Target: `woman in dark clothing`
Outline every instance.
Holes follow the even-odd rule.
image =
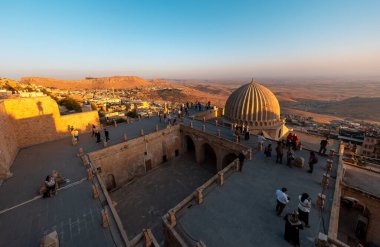
[[[286,216],[284,217],[285,223],[285,228],[284,239],[290,243],[294,244],[294,245],[299,247],[300,246],[299,235],[299,230],[304,228],[301,222],[298,218],[298,213],[299,212],[295,211],[291,214],[284,215]]]

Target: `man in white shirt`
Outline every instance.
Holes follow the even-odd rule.
[[[258,150],[260,153],[263,149],[263,145],[265,140],[266,142],[266,138],[262,135],[264,134],[262,132],[260,135],[259,134],[257,138],[258,144]]]
[[[281,216],[281,214],[286,205],[289,201],[290,199],[286,193],[284,193],[288,191],[287,188],[276,189],[276,197],[277,201],[276,210],[278,216]]]

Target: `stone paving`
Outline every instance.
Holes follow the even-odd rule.
[[[91,182],[85,181],[61,191],[56,197],[45,199],[37,199],[9,211],[3,212],[14,206],[34,198],[40,185],[45,178],[53,169],[57,170],[71,181],[68,185],[80,180],[86,176],[86,171],[79,158],[76,157],[79,147],[83,147],[86,152],[94,151],[102,148],[102,144],[97,144],[89,133],[80,135],[79,145],[72,146],[70,137],[60,140],[41,144],[25,148],[20,150],[11,168],[14,176],[3,183],[0,189],[0,246],[37,246],[42,236],[49,231],[57,230],[62,240],[62,246],[82,246],[86,243],[92,246],[115,246],[114,241],[109,230],[101,228],[99,211],[102,207],[100,201],[91,199]],[[167,127],[164,123],[160,123],[158,117],[153,118],[137,121],[132,124],[120,124],[116,127],[108,127],[111,139],[107,145],[112,145],[123,142],[123,136],[126,132],[129,139],[140,136],[140,128],[144,129],[145,134],[155,131],[156,123],[160,129]],[[216,134],[218,127],[221,131],[221,136],[230,140],[236,140],[229,128],[216,126],[210,123],[205,123],[207,132]],[[204,123],[193,120],[194,128],[201,129]],[[241,143],[255,147],[255,138],[251,138],[249,142]],[[188,125],[191,120],[185,119],[184,124]]]
[[[227,179],[223,187],[216,186],[212,187],[212,191],[207,193],[203,203],[184,210],[177,221],[177,229],[184,230],[188,240],[202,240],[208,247],[237,246],[243,247],[247,246],[289,246],[283,238],[284,224],[282,217],[278,217],[275,212],[276,201],[275,196],[275,190],[282,187],[287,187],[291,200],[284,210],[283,215],[297,209],[299,194],[306,192],[310,194],[313,200],[313,204],[310,219],[311,228],[307,228],[300,232],[301,246],[314,246],[314,239],[323,228],[320,213],[315,204],[317,196],[321,191],[320,183],[326,158],[320,157],[313,174],[306,173],[307,168],[290,168],[285,165],[276,164],[273,157],[269,160],[265,159],[263,153],[256,153],[251,161],[246,161],[242,173],[235,172]],[[332,185],[327,193],[327,208],[331,206],[333,195]],[[328,231],[329,214],[328,210],[323,214],[324,226]],[[302,156],[307,160],[309,153],[305,151],[298,151],[295,156]],[[335,183],[334,179],[329,183]]]
[[[111,199],[117,203],[116,208],[129,237],[132,238],[138,234],[144,228],[150,228],[159,243],[163,244],[164,240],[163,233],[162,221],[161,217],[166,214],[168,210],[172,208],[190,194],[198,187],[214,175],[203,168],[204,164],[201,166],[195,163],[194,157],[189,157],[188,153],[169,161],[161,165],[157,168],[151,171],[144,176],[135,180],[116,191],[111,193]]]

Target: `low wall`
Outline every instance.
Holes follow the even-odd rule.
[[[177,125],[170,128],[159,131],[148,135],[133,139],[123,143],[111,146],[95,152],[89,153],[89,155],[95,166],[101,168],[102,179],[104,180],[108,188],[121,186],[137,176],[145,174],[147,170],[152,169],[164,162],[164,159],[169,160],[176,156],[176,150],[178,150],[178,154],[182,153],[181,147],[180,126]]]
[[[193,115],[194,119],[199,120],[203,120],[203,119],[207,120],[216,118],[221,116],[222,111],[221,111],[217,108],[213,109],[212,109],[200,112]]]
[[[68,125],[78,129],[80,133],[90,131],[92,124],[99,125],[99,120],[98,113],[94,111],[61,116],[56,102],[49,97],[35,97],[31,98],[24,98],[6,99],[0,102],[0,136],[3,136],[0,139],[0,179],[6,177],[5,174],[9,174],[9,170],[19,148],[22,148],[37,144],[60,139],[70,136],[68,129]]]
[[[17,140],[14,131],[13,127],[8,118],[6,114],[5,109],[3,102],[0,102],[0,137],[1,135],[0,142],[0,180],[5,179],[11,176],[9,170],[12,163],[17,154],[18,150]]]

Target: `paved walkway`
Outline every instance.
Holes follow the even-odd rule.
[[[318,232],[323,229],[319,211],[315,206],[317,195],[321,190],[320,183],[326,158],[319,157],[319,162],[313,174],[306,173],[307,168],[290,168],[284,165],[276,164],[273,159],[265,160],[263,153],[256,153],[251,161],[246,162],[242,173],[234,172],[225,182],[224,187],[214,186],[211,192],[207,193],[203,203],[189,208],[182,212],[178,220],[178,229],[182,229],[187,233],[188,239],[201,240],[209,247],[238,246],[242,247],[257,246],[289,246],[283,238],[284,228],[284,222],[282,218],[277,216],[275,212],[276,201],[275,196],[275,190],[282,187],[288,187],[291,200],[285,209],[283,215],[297,209],[298,201],[298,195],[304,192],[309,193],[313,200],[313,205],[310,217],[311,228],[307,228],[300,233],[301,246],[314,246],[314,240]],[[327,202],[327,209],[330,205],[333,197],[332,185],[329,187]],[[329,212],[324,212],[323,217],[326,230],[328,230]],[[308,157],[308,151],[296,152],[296,156]],[[331,183],[336,182],[332,179]]]

